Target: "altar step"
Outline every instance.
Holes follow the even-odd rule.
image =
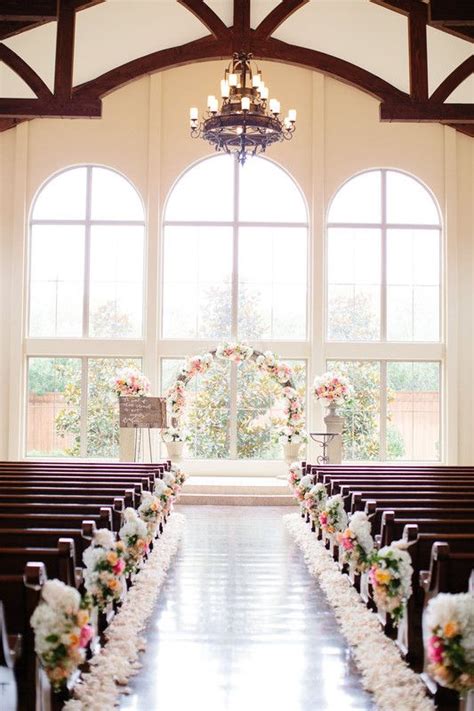
[[[188,505],[251,506],[292,506],[296,503],[286,481],[271,477],[236,477],[192,476],[186,481],[180,496],[179,503]]]

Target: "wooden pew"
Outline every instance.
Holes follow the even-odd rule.
[[[36,528],[68,528],[81,529],[85,517],[80,514],[67,514],[55,513],[51,514],[31,513],[0,513],[0,528],[13,528],[17,529]],[[112,531],[112,511],[111,507],[100,507],[98,514],[88,513],[87,519],[94,522],[97,528],[106,528]]]
[[[381,531],[382,518],[385,512],[389,511],[394,511],[396,516],[413,519],[415,523],[417,519],[437,518],[466,519],[474,516],[474,505],[451,508],[438,501],[432,506],[427,506],[424,501],[417,499],[413,501],[408,501],[408,506],[406,500],[397,502],[393,501],[383,502],[379,499],[375,500],[368,500],[365,505],[364,509],[371,521],[372,527],[372,535],[377,536]]]
[[[474,508],[473,515],[467,518],[440,518],[434,517],[422,519],[417,517],[416,520],[405,517],[400,518],[394,511],[383,511],[381,530],[377,542],[382,547],[390,544],[395,540],[399,540],[402,536],[406,525],[416,523],[420,532],[426,532],[435,531],[441,533],[457,533],[461,532],[470,533],[474,533]]]
[[[124,500],[120,497],[115,497],[112,503],[104,504],[64,502],[64,499],[56,503],[47,503],[35,501],[26,503],[4,503],[0,502],[0,514],[12,514],[16,513],[23,514],[46,514],[59,515],[74,514],[82,516],[83,519],[88,519],[99,514],[101,510],[107,507],[111,510],[112,518],[112,530],[117,532],[121,526],[122,514],[124,507]]]
[[[57,542],[55,547],[0,547],[0,570],[6,571],[10,574],[21,574],[28,562],[39,562],[43,563],[49,578],[57,578],[66,584],[77,587],[75,551],[74,540],[67,538],[60,538]]]
[[[405,657],[417,671],[422,671],[423,658],[422,616],[424,601],[424,591],[420,584],[420,573],[428,568],[430,564],[433,544],[441,542],[448,543],[450,549],[453,553],[470,554],[474,553],[474,533],[441,533],[437,531],[427,532],[420,532],[416,524],[410,524],[405,527],[403,538],[408,544],[408,551],[411,557],[414,572],[412,582],[413,592],[407,604],[406,612],[398,628],[397,642]],[[460,581],[461,586],[464,581]]]
[[[34,634],[29,622],[39,600],[41,588],[47,578],[45,566],[38,562],[32,562],[27,564],[24,570],[17,574],[4,573],[0,574],[0,598],[3,604],[9,641],[10,650],[15,652],[15,674],[19,699],[18,711],[33,711],[36,707],[36,657],[34,649]]]
[[[96,526],[94,521],[83,520],[81,529],[67,528],[55,528],[51,527],[39,528],[0,528],[0,547],[5,548],[18,547],[45,547],[49,548],[57,546],[60,537],[74,540],[75,554],[75,558],[80,569],[82,569],[83,562],[82,557],[84,551],[90,544],[92,538],[96,530]]]

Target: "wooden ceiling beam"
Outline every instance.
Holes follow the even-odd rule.
[[[463,26],[474,26],[474,3],[470,0],[430,0],[429,7],[429,12],[430,22],[434,24],[439,24],[453,26],[459,25]]]
[[[86,101],[70,99],[62,101],[56,99],[48,101],[36,99],[18,99],[0,98],[0,115],[3,119],[4,117],[27,118],[40,118],[44,117],[55,118],[97,118],[101,116],[101,102],[99,99]]]
[[[285,21],[295,12],[307,3],[310,0],[282,0],[260,23],[256,29],[256,36],[266,39],[272,35],[278,28]]]
[[[381,121],[416,122],[436,122],[458,124],[463,124],[474,123],[474,104],[446,103],[440,104],[436,104],[429,102],[414,102],[398,103],[390,101],[386,101],[381,103],[380,112]]]
[[[408,17],[409,59],[410,85],[410,94],[414,100],[420,101],[428,99],[428,66],[427,43],[427,13],[426,6],[420,3],[416,10],[412,10]]]
[[[229,34],[229,29],[216,13],[202,0],[178,0],[178,2],[185,7],[201,21],[212,34],[216,38],[220,38]]]
[[[74,60],[75,30],[75,18],[76,12],[74,6],[74,0],[58,0],[58,20],[56,44],[55,70],[54,91],[55,100],[62,101],[72,96]]]
[[[30,0],[27,3],[22,0],[0,0],[0,21],[23,22],[38,22],[49,21],[55,19],[57,14],[57,5],[56,0]]]

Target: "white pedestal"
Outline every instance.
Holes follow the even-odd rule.
[[[345,421],[343,417],[333,414],[329,414],[324,419],[327,433],[331,433],[341,435],[331,439],[331,440],[328,444],[327,448],[328,464],[340,464],[342,461],[343,448],[342,435]]]
[[[301,444],[290,443],[282,445],[284,457],[285,461],[290,464],[298,459],[299,453],[301,448]]]
[[[168,454],[169,459],[172,461],[180,461],[182,458],[184,443],[176,441],[174,442],[165,442]]]
[[[119,458],[121,462],[133,462],[135,457],[135,436],[136,430],[133,428],[120,428],[119,435]]]

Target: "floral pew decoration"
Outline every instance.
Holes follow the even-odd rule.
[[[336,534],[341,533],[346,528],[348,520],[347,514],[344,508],[344,502],[342,497],[339,493],[326,499],[324,506],[319,514],[319,525],[325,534],[332,540]]]
[[[60,692],[66,689],[68,684],[81,664],[85,661],[86,650],[94,634],[90,621],[91,599],[87,596],[81,596],[77,590],[56,579],[45,581],[41,594],[41,599],[31,618],[31,625],[35,634],[35,650],[42,665],[55,692]]]
[[[127,575],[135,574],[141,566],[143,560],[149,549],[149,537],[147,525],[145,521],[141,519],[139,513],[134,509],[128,506],[123,513],[124,522],[119,532],[119,537],[125,547],[125,556],[124,554],[125,566],[124,573]]]
[[[378,609],[390,615],[394,624],[398,625],[405,613],[406,603],[412,592],[412,583],[413,569],[410,556],[406,548],[406,543],[402,540],[393,542],[390,546],[385,546],[372,554],[369,572],[369,579],[373,589],[373,597]]]
[[[152,541],[156,537],[161,520],[163,515],[164,509],[163,503],[159,497],[148,491],[143,491],[141,498],[141,502],[138,508],[138,514],[140,518],[145,524],[147,528],[147,533],[148,541]]]
[[[163,515],[166,517],[171,511],[174,495],[173,489],[166,483],[164,478],[162,479],[157,479],[155,483],[154,491],[154,495],[159,499],[162,505],[163,509]],[[164,474],[169,474],[172,472],[168,472]],[[168,481],[170,480],[170,477],[167,477]]]
[[[318,483],[310,488],[305,494],[303,505],[306,510],[309,514],[311,521],[314,522],[315,526],[320,527],[320,523],[319,518],[326,506],[327,500],[327,491],[325,485],[321,483]]]
[[[303,471],[302,467],[300,463],[295,461],[296,462],[291,463],[289,467],[289,471],[288,482],[289,486],[293,493],[298,485],[303,475]]]
[[[468,692],[474,690],[474,595],[467,593],[453,594],[441,593],[429,601],[424,616],[424,627],[426,631],[426,657],[428,664],[427,670],[433,678],[442,686],[450,688],[464,695]]]
[[[357,511],[351,515],[347,528],[344,531],[337,534],[337,541],[339,545],[340,557],[341,563],[348,565],[351,572],[360,574],[368,571],[370,567],[374,550],[374,541],[371,534],[371,524],[365,512]]]
[[[85,567],[84,576],[84,581],[86,589],[91,596],[95,605],[102,611],[111,603],[119,601],[125,591],[124,574],[126,565],[125,556],[125,544],[121,541],[116,541],[113,533],[107,529],[97,529],[91,544],[84,552],[83,559]]]
[[[313,477],[310,475],[306,475],[300,478],[298,484],[294,488],[294,494],[296,498],[300,504],[301,512],[304,513],[306,512],[306,508],[304,503],[307,492],[312,488],[313,484]]]

